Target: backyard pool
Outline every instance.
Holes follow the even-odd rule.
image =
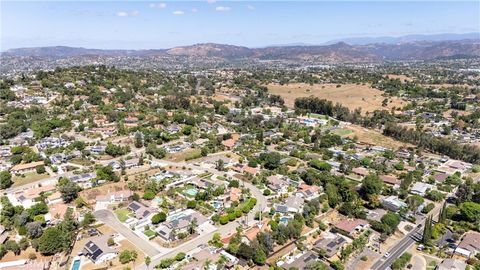
[[[72,266],[71,270],[79,270],[80,268],[81,261],[78,257],[77,259],[75,259],[72,265]]]
[[[157,196],[157,197],[154,198],[154,201],[158,204],[162,204],[163,202],[163,198]]]
[[[198,192],[198,190],[194,188],[188,188],[187,190],[186,188],[183,192],[188,195],[194,197],[195,197]]]
[[[282,216],[284,217],[280,217],[279,221],[281,222],[279,223],[284,223],[284,224],[288,223],[291,218],[286,216]]]
[[[217,210],[218,209],[222,206],[222,203],[217,201],[214,201],[212,204],[213,208]]]

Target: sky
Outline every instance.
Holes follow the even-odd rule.
[[[358,37],[398,36],[413,34],[459,33],[480,32],[480,1],[461,2],[457,1],[374,1],[370,2],[362,1],[250,1],[162,1],[10,1],[0,0],[1,28],[0,50],[23,47],[53,46],[57,45],[103,49],[156,49],[210,42],[252,47],[261,47],[271,45],[299,43],[318,44],[339,38]]]

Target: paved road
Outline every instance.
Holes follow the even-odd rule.
[[[173,257],[180,252],[188,253],[199,246],[208,244],[208,241],[212,239],[214,233],[219,233],[223,236],[225,236],[235,232],[236,228],[243,224],[240,224],[238,220],[217,227],[217,230],[201,235],[194,239],[179,246],[160,253],[155,256],[150,256],[152,259],[150,266],[158,265],[162,259]],[[267,204],[267,199],[259,189],[250,183],[244,181],[243,186],[250,189],[251,195],[257,199],[257,204],[253,210],[248,213],[248,221],[249,225],[255,224],[254,217],[256,211],[263,211]],[[184,166],[193,170],[206,171],[219,176],[223,175],[224,173],[212,168],[205,168],[195,165],[183,162],[172,162],[164,160],[159,160],[155,159],[153,160],[163,164],[182,167]],[[139,270],[147,270],[147,265],[144,264],[134,267]]]
[[[423,225],[422,227],[418,227],[413,230],[405,237],[398,242],[394,247],[389,250],[389,254],[388,258],[383,257],[378,260],[372,267],[373,270],[384,270],[390,267],[393,262],[398,258],[407,250],[418,240],[421,239],[423,229]]]
[[[142,238],[137,235],[129,228],[125,226],[116,218],[115,214],[108,210],[100,210],[93,212],[96,219],[108,225],[121,234],[128,240],[133,243],[136,247],[140,249],[146,254],[151,257],[157,256],[160,252],[159,248],[154,246],[147,240]]]
[[[388,251],[389,255],[389,258],[382,257],[376,262],[375,262],[371,268],[373,270],[384,270],[390,267],[394,260],[401,256],[404,252],[408,250],[416,241],[420,241],[422,239],[423,229],[426,219],[421,220],[417,226],[412,231],[399,241]],[[443,205],[439,203],[430,213],[434,220],[439,213]]]

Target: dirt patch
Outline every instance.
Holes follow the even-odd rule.
[[[413,81],[413,79],[405,75],[397,75],[393,74],[389,74],[386,76],[390,79],[398,79],[403,82],[409,82]]]
[[[128,189],[127,184],[125,183],[109,183],[111,184],[106,184],[101,186],[86,190],[81,191],[79,194],[82,199],[87,203],[90,204],[94,204],[95,202],[96,197],[100,195],[105,195],[109,193],[110,192],[114,192],[123,190]]]
[[[315,96],[322,99],[330,100],[335,103],[339,103],[347,107],[352,110],[357,108],[361,108],[363,113],[366,112],[372,112],[375,110],[389,110],[393,108],[402,108],[406,103],[400,99],[394,97],[388,98],[387,106],[382,106],[382,103],[385,98],[382,91],[371,87],[367,85],[347,84],[338,85],[336,84],[318,84],[312,85],[301,83],[296,83],[294,84],[283,85],[275,84],[268,84],[267,87],[270,93],[282,96],[284,98],[286,106],[293,108],[295,99],[301,97]]]

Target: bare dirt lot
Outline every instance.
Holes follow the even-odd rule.
[[[339,103],[347,107],[352,110],[357,108],[361,108],[363,113],[378,110],[396,108],[400,108],[404,106],[405,102],[397,98],[389,98],[389,101],[386,107],[382,107],[382,101],[386,98],[382,96],[382,91],[371,87],[367,85],[347,84],[343,84],[337,87],[337,84],[316,84],[312,86],[308,84],[299,83],[285,85],[273,84],[267,85],[269,92],[283,97],[287,106],[293,109],[295,98],[302,97],[315,96],[319,98],[330,100],[335,103]]]

